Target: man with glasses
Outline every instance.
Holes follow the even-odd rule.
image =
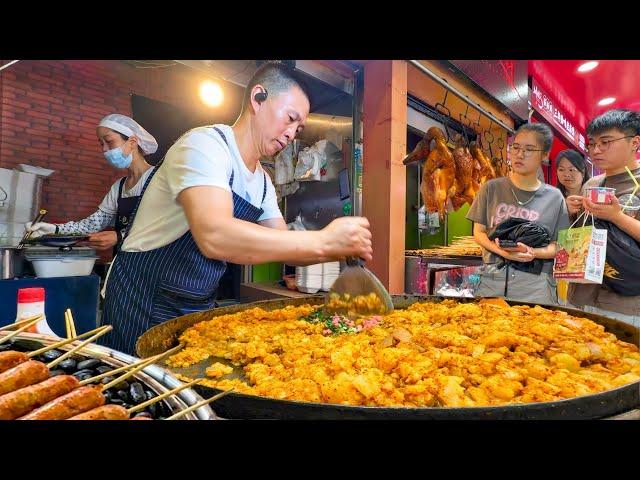
[[[623,195],[632,194],[635,184],[625,168],[626,166],[640,184],[640,170],[636,155],[640,147],[640,112],[619,109],[608,111],[592,120],[586,130],[589,142],[587,149],[594,165],[606,172],[589,180],[583,187],[583,195],[588,188],[602,186],[616,189],[616,195],[610,205],[595,204],[583,196],[576,195],[567,197],[569,213],[576,214],[585,209],[593,214],[595,218],[609,222],[640,244],[640,213],[627,211],[626,215],[617,199]],[[615,292],[607,285],[570,284],[568,295],[570,303],[589,311],[614,317],[640,327],[640,295],[626,296]],[[640,197],[640,191],[635,193]]]
[[[467,215],[474,223],[473,232],[475,240],[483,247],[483,260],[485,264],[475,296],[505,296],[510,299],[543,304],[557,304],[556,283],[552,276],[553,261],[555,254],[557,232],[569,225],[565,200],[558,189],[541,181],[538,177],[538,172],[544,160],[549,156],[554,136],[548,125],[540,123],[528,123],[519,128],[510,147],[509,155],[511,170],[509,177],[500,177],[485,183],[479,190]],[[498,225],[509,218],[520,218],[542,225],[548,230],[552,241],[548,246],[536,248],[520,243],[516,247],[507,249],[501,248],[498,240],[493,241],[488,238]],[[537,259],[542,260],[542,272],[538,275],[525,268],[518,268],[517,263],[528,263]],[[509,260],[514,267],[507,268],[500,259]]]

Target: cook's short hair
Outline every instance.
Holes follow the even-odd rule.
[[[243,113],[250,103],[251,92],[254,86],[260,84],[266,89],[269,96],[276,96],[281,93],[289,90],[294,87],[298,87],[311,103],[309,89],[300,72],[284,64],[275,62],[267,62],[258,68],[247,85],[243,99]]]

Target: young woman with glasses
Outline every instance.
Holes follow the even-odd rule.
[[[505,296],[510,299],[543,304],[557,304],[556,283],[551,275],[556,248],[557,231],[569,225],[566,205],[562,194],[557,188],[540,181],[537,174],[542,163],[548,158],[553,139],[552,131],[547,125],[540,123],[528,123],[519,128],[510,147],[509,158],[512,170],[509,176],[496,178],[484,184],[476,196],[466,217],[474,222],[473,234],[475,239],[483,248],[483,259],[485,264],[475,296]],[[542,225],[549,230],[552,241],[547,247],[536,248],[520,243],[512,249],[501,249],[498,240],[492,242],[488,237],[500,223],[510,218],[521,218]],[[542,271],[539,275],[514,268],[506,268],[502,259],[512,262],[531,262],[536,259],[542,259]]]

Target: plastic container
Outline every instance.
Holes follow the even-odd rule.
[[[338,277],[340,273],[340,264],[337,260],[333,262],[329,262],[323,263],[321,291],[328,292]]]
[[[98,257],[94,249],[86,247],[73,247],[67,250],[63,250],[56,248],[41,246],[36,246],[27,248],[25,254],[25,258],[31,262],[35,271],[36,276],[43,278],[78,276],[90,275]]]
[[[90,275],[93,269],[95,263],[98,257],[54,258],[44,258],[32,259],[27,257],[32,263],[37,277],[43,278],[58,277],[81,276]]]
[[[42,315],[42,319],[26,330],[29,332],[57,336],[52,330],[48,324],[45,314],[45,289],[41,287],[27,288],[19,289],[17,295],[17,305],[16,322],[38,315]]]
[[[615,194],[616,189],[612,188],[604,187],[592,187],[587,189],[587,198],[594,203],[599,204],[612,204],[612,198]]]
[[[622,209],[624,213],[631,216],[635,216],[640,209],[640,199],[637,195],[626,194],[619,197],[619,202]]]

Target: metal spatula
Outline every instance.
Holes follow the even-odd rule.
[[[356,257],[347,257],[346,262],[346,266],[332,286],[325,299],[325,312],[348,315],[356,314],[360,315],[383,314],[390,313],[394,309],[392,300],[388,292],[377,277],[370,271],[364,267],[364,262],[360,259]],[[374,294],[381,302],[376,306],[369,306],[360,304],[356,304],[337,306],[331,305],[331,298],[346,299],[346,303],[358,296],[366,296]]]

